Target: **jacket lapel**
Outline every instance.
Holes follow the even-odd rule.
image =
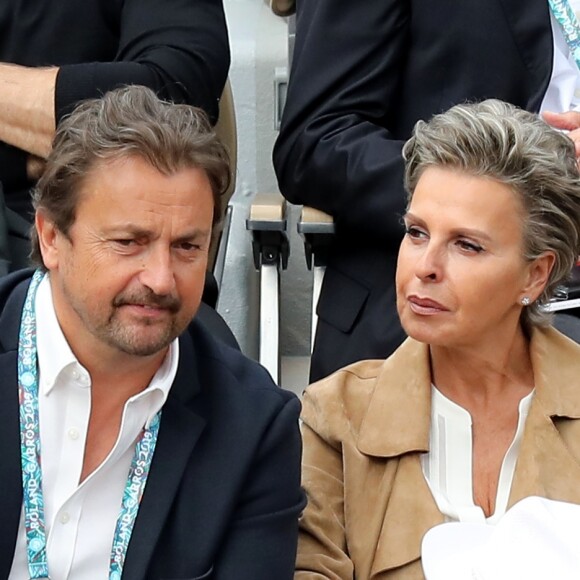
[[[385,361],[377,378],[376,385],[360,428],[357,447],[362,453],[372,456],[390,458],[414,451],[425,452],[429,450],[430,417],[431,409],[431,384],[429,351],[427,346],[409,338],[403,344],[392,356]]]
[[[533,401],[527,420],[509,500],[509,507],[528,496],[537,496],[580,504],[580,465],[577,454],[580,450],[580,430],[577,424],[575,430],[576,440],[566,444],[554,423],[539,401]],[[575,457],[571,451],[577,452]]]
[[[418,561],[421,555],[421,544],[423,537],[428,530],[446,520],[439,510],[423,475],[419,454],[407,454],[400,458],[389,499],[384,511],[383,523],[377,544],[375,557],[372,564],[370,578],[380,577],[381,573]]]
[[[0,578],[7,578],[11,567],[22,506],[22,486],[20,456],[19,412],[18,405],[17,374],[17,360],[16,351],[0,354],[0,375],[1,379],[0,394],[0,441],[2,441],[2,457],[0,461],[0,509],[2,528],[0,535]]]
[[[169,396],[163,408],[159,435],[151,468],[128,549],[123,574],[123,579],[136,579],[145,577],[151,559],[173,503],[178,494],[178,487],[196,444],[205,426],[205,420],[191,409],[194,396],[199,392],[200,386],[195,363],[195,354],[191,337],[187,333],[180,338],[179,368]]]
[[[580,351],[579,346],[551,328],[533,333],[531,349],[536,391],[526,423],[511,491],[509,506],[528,496],[535,495],[580,504],[580,420]]]
[[[431,384],[429,354],[428,347],[408,338],[394,355],[385,361],[380,374],[365,417],[361,425],[357,446],[362,453],[379,458],[398,460],[394,477],[386,484],[391,489],[380,495],[382,503],[376,506],[376,511],[382,515],[382,525],[371,570],[371,578],[391,569],[408,564],[419,559],[422,538],[428,530],[444,521],[444,517],[438,509],[422,471],[420,453],[429,451],[429,442],[431,403]]]
[[[6,301],[0,317],[0,441],[2,441],[2,456],[0,462],[0,509],[2,528],[0,535],[0,578],[7,578],[12,564],[22,505],[22,488],[20,454],[19,412],[17,382],[17,351],[20,320],[27,284],[22,284],[14,290],[13,285],[6,283],[0,288],[1,302]],[[17,282],[23,278],[12,276],[10,282]]]

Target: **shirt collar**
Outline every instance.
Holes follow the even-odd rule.
[[[145,427],[149,427],[151,421],[156,414],[163,406],[167,398],[176,375],[179,357],[179,343],[178,339],[174,339],[170,345],[166,356],[162,364],[155,374],[147,388],[129,400],[135,400],[150,393],[152,400]]]
[[[69,367],[76,367],[77,372],[86,372],[76,358],[66,340],[58,322],[54,308],[48,274],[43,278],[38,287],[35,299],[37,353],[39,372],[39,393],[45,396],[49,395],[55,385],[60,374]]]

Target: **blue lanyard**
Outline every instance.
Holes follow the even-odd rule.
[[[574,13],[567,0],[548,0],[549,5],[554,16],[558,22],[561,28],[570,51],[579,68],[580,68],[580,26]]]
[[[34,301],[37,289],[44,276],[44,272],[36,271],[30,284],[23,309],[20,329],[18,355],[18,381],[20,412],[21,456],[25,526],[27,545],[28,567],[31,580],[40,580],[49,578],[46,550],[46,540],[41,460],[38,400],[38,380],[36,334],[36,322]],[[117,580],[121,578],[125,557],[140,503],[147,480],[159,430],[161,411],[159,411],[152,420],[148,428],[143,429],[137,443],[128,476],[116,525],[110,559],[109,580]]]

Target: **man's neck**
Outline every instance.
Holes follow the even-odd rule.
[[[86,441],[81,481],[87,477],[105,460],[118,438],[125,406],[130,398],[145,390],[162,364],[168,349],[149,357],[134,357],[126,355],[113,362],[110,357],[105,365],[98,356],[91,361],[84,361],[78,357],[79,361],[88,371],[91,377],[91,408]]]
[[[90,374],[93,392],[102,392],[104,396],[120,396],[126,400],[132,396],[144,390],[149,384],[163,363],[168,351],[168,347],[150,356],[137,356],[119,352],[114,352],[100,353],[96,352],[86,353],[69,343],[79,362]]]

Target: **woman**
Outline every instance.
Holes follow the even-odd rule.
[[[365,361],[351,365],[306,390],[303,405],[303,483],[310,500],[302,519],[296,578],[361,579],[422,578],[421,541],[426,531],[444,521],[497,521],[517,500],[534,495],[580,504],[580,347],[551,327],[549,317],[541,308],[569,273],[580,250],[580,177],[572,142],[533,115],[495,100],[479,104],[457,106],[427,123],[419,122],[404,149],[409,204],[404,220],[406,232],[400,248],[396,284],[399,317],[409,338],[387,361]]]

